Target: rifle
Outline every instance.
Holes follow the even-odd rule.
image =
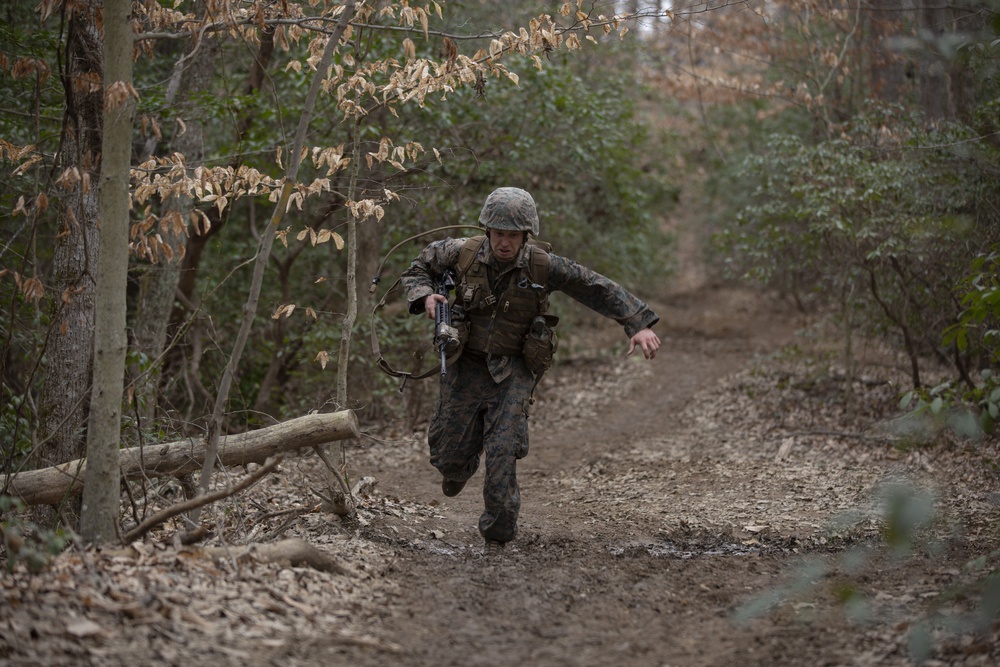
[[[441,378],[446,377],[446,360],[449,352],[454,352],[459,347],[460,343],[458,330],[452,324],[452,317],[450,305],[447,301],[450,291],[456,287],[455,277],[451,271],[446,271],[436,283],[436,293],[445,297],[445,301],[436,303],[435,321],[436,321],[434,342],[440,355],[441,371]]]

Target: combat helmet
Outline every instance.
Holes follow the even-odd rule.
[[[539,223],[535,203],[531,195],[523,189],[512,187],[502,187],[495,190],[487,197],[479,217],[479,226],[486,228],[515,231],[525,231],[536,237],[539,233]]]

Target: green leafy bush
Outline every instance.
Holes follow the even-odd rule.
[[[74,540],[75,535],[60,526],[53,530],[42,528],[20,516],[24,509],[23,501],[7,496],[0,496],[0,533],[3,549],[6,553],[6,566],[10,572],[18,563],[22,563],[31,571],[38,571],[47,566],[53,556],[63,551]]]
[[[1000,414],[1000,378],[994,370],[1000,363],[1000,258],[1000,253],[994,251],[977,256],[970,264],[969,273],[957,284],[958,302],[963,306],[956,322],[943,331],[943,344],[952,347],[965,356],[974,358],[981,369],[978,373],[963,372],[960,377],[928,389],[919,388],[906,392],[901,399],[900,408],[911,410],[914,415],[924,416],[941,425],[949,426],[963,436],[976,438],[993,433]]]
[[[958,317],[952,290],[965,270],[970,248],[981,247],[991,236],[989,221],[973,214],[989,190],[980,177],[969,140],[975,136],[971,129],[958,123],[926,124],[920,114],[906,113],[896,107],[877,107],[847,124],[839,136],[812,145],[792,135],[772,135],[765,150],[744,159],[740,181],[753,184],[750,202],[738,212],[735,222],[717,236],[735,275],[751,277],[793,296],[803,306],[835,307],[845,329],[886,339],[907,353],[914,387],[921,387],[920,365],[927,356],[965,368],[980,350],[963,349],[964,355],[951,358],[941,345],[942,333]]]

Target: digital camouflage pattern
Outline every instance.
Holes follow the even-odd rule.
[[[494,381],[486,364],[462,356],[449,369],[442,383],[435,414],[430,426],[428,436],[431,464],[447,478],[457,481],[465,481],[471,478],[479,467],[481,455],[485,460],[485,479],[483,488],[484,510],[479,520],[479,531],[485,539],[506,543],[516,538],[520,499],[516,473],[516,461],[528,453],[528,409],[535,378],[520,359],[513,360],[510,373],[499,383]]]
[[[535,379],[519,356],[490,357],[466,352],[447,370],[429,432],[430,461],[447,479],[467,481],[479,467],[481,456],[485,456],[484,510],[479,523],[480,533],[488,540],[508,542],[516,536],[520,497],[516,476],[516,461],[528,452],[528,408]],[[618,322],[629,338],[660,319],[649,306],[615,282],[571,260],[549,253],[546,292],[561,291],[593,310]],[[401,279],[411,314],[424,314],[424,299],[434,292],[434,280],[448,270],[455,270],[465,239],[445,239],[428,245],[403,273]],[[525,249],[514,262],[503,265],[491,255],[488,243],[483,245],[475,261],[486,263],[492,292],[498,294],[508,279],[515,281],[526,268]]]
[[[514,231],[526,231],[537,237],[539,233],[539,223],[535,203],[530,193],[518,188],[504,187],[495,190],[487,197],[479,217],[479,225],[484,228]]]

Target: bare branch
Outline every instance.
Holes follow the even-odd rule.
[[[136,527],[124,535],[122,539],[124,544],[128,544],[140,538],[153,528],[173,517],[233,495],[242,491],[251,486],[276,468],[283,458],[283,454],[267,459],[264,465],[244,478],[233,486],[197,496],[189,500],[175,504],[149,517]]]

